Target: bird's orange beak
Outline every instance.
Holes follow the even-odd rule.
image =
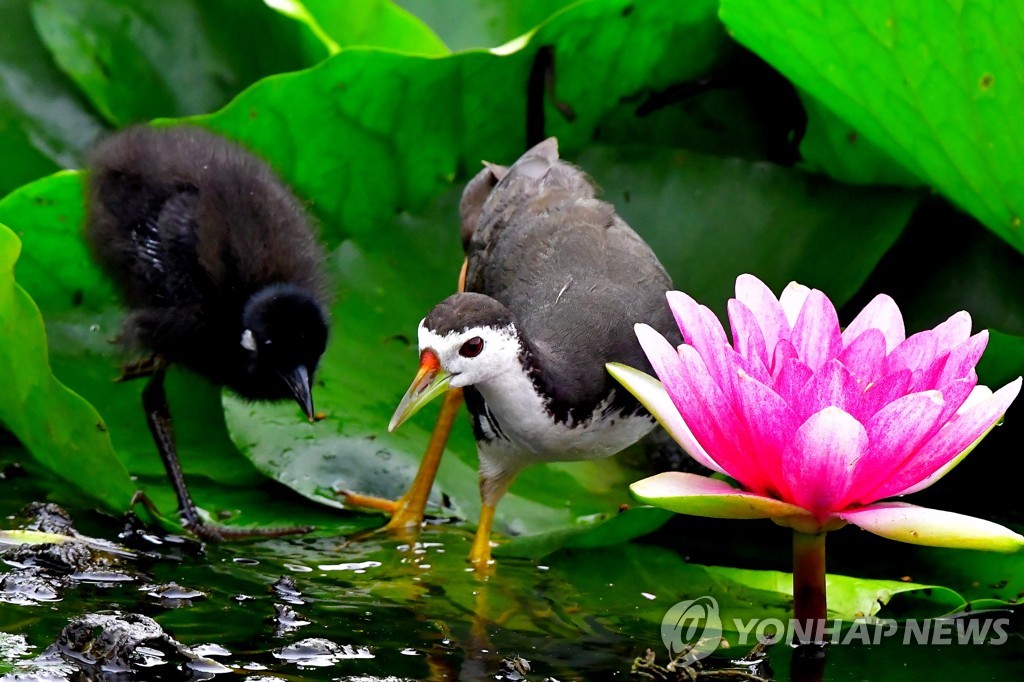
[[[420,357],[420,368],[412,383],[399,404],[388,426],[389,432],[394,430],[433,399],[450,389],[451,375],[442,369],[438,358],[435,352],[429,348],[422,351]]]

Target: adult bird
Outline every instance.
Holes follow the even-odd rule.
[[[279,535],[310,530],[306,528],[229,528],[204,521],[190,497],[177,456],[164,384],[167,366],[176,362],[252,401],[295,399],[309,418],[313,419],[312,381],[328,337],[324,256],[301,204],[265,162],[235,143],[197,127],[137,127],[124,130],[103,140],[91,153],[86,237],[99,264],[117,284],[130,311],[120,336],[126,344],[147,354],[143,361],[127,364],[122,378],[150,377],[142,395],[146,418],[176,494],[183,525],[204,540],[219,540],[256,535]]]
[[[478,565],[491,562],[490,533],[496,506],[522,468],[536,463],[597,458],[615,454],[648,433],[655,423],[647,411],[606,373],[606,362],[648,364],[632,329],[640,320],[679,339],[664,293],[672,287],[671,280],[651,249],[616,213],[612,205],[597,198],[595,186],[582,171],[558,158],[557,141],[552,137],[529,150],[509,168],[489,164],[466,186],[460,207],[465,252],[464,290],[441,301],[419,324],[420,369],[388,425],[391,431],[439,394],[462,387],[478,446],[482,511],[469,560]]]

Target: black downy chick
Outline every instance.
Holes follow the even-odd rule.
[[[151,353],[149,360],[126,366],[124,378],[151,377],[142,395],[147,420],[178,497],[179,511],[187,528],[205,540],[305,532],[309,528],[229,529],[202,521],[190,497],[177,458],[163,381],[168,364],[179,363],[246,398],[256,400],[295,399],[309,418],[313,420],[312,381],[328,337],[324,255],[301,204],[266,163],[236,144],[197,127],[152,128],[139,126],[121,131],[102,141],[91,154],[86,235],[98,262],[116,282],[130,310],[121,338],[131,346]]]

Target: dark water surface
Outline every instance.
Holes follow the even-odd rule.
[[[649,542],[602,549],[564,550],[539,562],[503,557],[489,576],[479,577],[465,564],[472,529],[458,526],[432,526],[410,539],[375,533],[353,539],[319,537],[267,540],[208,547],[199,555],[164,544],[165,559],[127,562],[109,572],[74,576],[50,601],[4,592],[0,608],[0,677],[38,679],[42,674],[88,680],[69,667],[34,668],[31,660],[47,648],[72,618],[92,612],[136,613],[151,617],[175,640],[223,666],[196,671],[154,655],[143,672],[109,679],[181,679],[186,678],[324,680],[412,679],[419,680],[582,680],[645,679],[629,673],[633,659],[652,648],[663,664],[667,661],[659,625],[667,609],[677,601],[699,595],[673,593],[671,578],[656,573],[672,544],[687,544],[674,523]],[[859,643],[829,648],[825,680],[1017,680],[1024,671],[1024,644],[1019,621],[1013,619],[1005,642],[997,646],[944,646],[904,645],[900,635],[883,638],[877,645]],[[0,482],[4,494],[0,508],[10,529],[17,508],[45,493],[28,477]],[[71,508],[81,533],[115,539],[121,520]],[[790,649],[776,644],[767,653],[776,680],[790,679]],[[737,645],[714,653],[714,660],[743,656],[750,647]],[[856,553],[839,547],[838,561],[846,565]],[[513,661],[517,656],[530,662],[530,671]],[[760,553],[755,537],[745,553]],[[714,550],[692,559],[715,560]],[[871,565],[898,556],[878,555]],[[0,577],[14,568],[0,564]]]

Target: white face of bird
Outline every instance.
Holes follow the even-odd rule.
[[[521,345],[515,325],[498,328],[486,326],[471,328],[461,331],[454,331],[441,335],[425,327],[421,321],[418,337],[421,356],[425,352],[432,352],[437,358],[441,370],[450,375],[449,386],[455,388],[483,383],[514,368],[518,368]]]
[[[392,417],[389,427],[391,432],[434,398],[450,389],[483,383],[519,366],[520,340],[516,328],[511,325],[499,328],[484,326],[440,334],[429,329],[421,322],[419,327],[420,369]]]

